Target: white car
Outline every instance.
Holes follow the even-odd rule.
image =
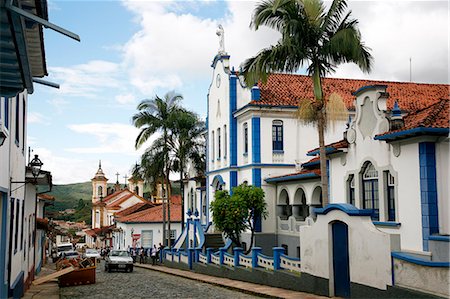
[[[118,269],[116,270],[122,269],[126,271],[132,272],[133,270],[133,260],[128,251],[122,250],[112,250],[106,258],[105,261],[105,271],[111,272],[112,269]]]
[[[86,249],[85,254],[84,252],[84,257],[89,258],[93,258],[100,259],[101,257],[99,253],[96,249],[88,249],[90,248]]]
[[[65,251],[61,253],[61,258],[64,259],[78,259],[80,256],[78,252],[74,251]]]

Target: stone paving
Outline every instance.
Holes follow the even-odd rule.
[[[113,272],[109,273],[104,271],[103,263],[98,266],[96,276],[96,284],[71,287],[65,287],[60,289],[60,298],[115,298],[119,299],[132,298],[149,298],[153,297],[158,298],[223,298],[259,298],[252,295],[247,294],[200,282],[155,271],[135,267],[133,273],[117,272]]]

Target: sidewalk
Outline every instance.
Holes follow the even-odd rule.
[[[59,288],[58,283],[56,278],[54,281],[50,281],[39,285],[35,285],[31,284],[30,288],[24,294],[23,298],[28,299],[60,299],[59,292]],[[56,271],[56,270],[49,268],[47,264],[41,268],[41,272],[39,274],[36,278],[39,278],[50,274]],[[53,266],[55,264],[49,264]]]
[[[273,287],[246,282],[228,279],[226,278],[210,276],[189,271],[171,268],[160,265],[154,266],[147,264],[143,264],[135,263],[135,267],[138,267],[161,272],[198,281],[236,290],[243,292],[265,297],[294,299],[306,299],[329,298],[307,293],[289,290]]]

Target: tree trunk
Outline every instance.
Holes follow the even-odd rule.
[[[166,246],[167,246],[166,237],[166,216],[165,199],[165,195],[166,193],[164,185],[165,185],[165,175],[163,175],[162,186],[162,190],[163,194],[162,195],[162,205],[163,223],[163,245]],[[164,171],[163,172],[164,174]]]
[[[314,72],[312,76],[314,87],[314,92],[316,103],[315,102],[318,113],[317,125],[318,127],[319,148],[320,158],[321,184],[322,190],[322,206],[325,207],[328,203],[328,184],[327,167],[326,163],[327,159],[326,156],[324,136],[326,123],[325,106],[325,100],[324,102],[319,68],[316,65]]]
[[[183,164],[180,160],[180,185],[181,203],[181,210],[182,208],[181,217],[181,229],[183,232],[184,228],[184,207],[184,191],[183,174]]]
[[[324,139],[324,126],[325,118],[322,111],[319,113],[318,126],[319,142],[320,164],[321,179],[322,195],[322,206],[325,207],[328,203],[328,187],[327,162],[326,153]]]
[[[171,191],[169,175],[170,174],[166,173],[166,186],[168,191],[167,192],[167,206],[168,224],[168,246],[170,247],[172,246],[171,241],[170,235],[171,231],[171,222],[170,205]]]

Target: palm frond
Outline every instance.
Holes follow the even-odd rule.
[[[334,131],[338,123],[344,121],[348,120],[348,111],[344,102],[341,96],[336,93],[332,93],[327,100],[325,108],[326,120],[326,128],[331,127]]]
[[[302,123],[306,125],[314,125],[317,121],[317,114],[318,112],[314,105],[312,101],[308,99],[301,99],[299,102],[298,109],[296,113],[298,120]]]

